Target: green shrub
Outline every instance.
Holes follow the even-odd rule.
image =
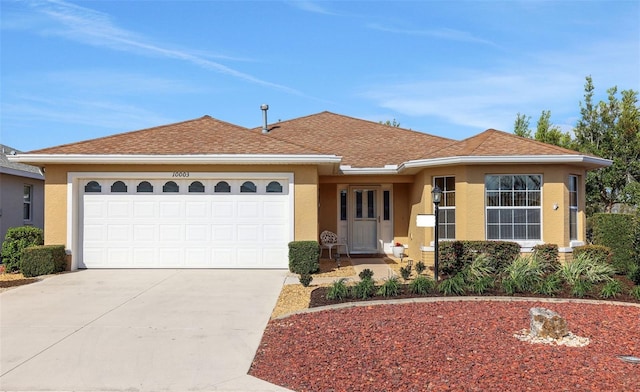
[[[309,274],[316,273],[320,268],[320,247],[318,241],[294,241],[289,243],[289,270],[294,273],[299,274]]]
[[[600,245],[584,245],[584,246],[573,247],[573,259],[582,256],[580,255],[585,255],[591,258],[601,262],[607,263],[611,263],[613,255],[610,248]]]
[[[590,218],[593,231],[593,244],[605,246],[611,249],[613,255],[612,262],[618,272],[626,274],[631,266],[635,264],[634,257],[634,234],[636,222],[635,217],[630,214],[621,214],[597,213]]]
[[[366,299],[372,296],[375,292],[375,286],[374,281],[370,278],[364,279],[358,282],[353,286],[351,288],[351,293],[352,297],[362,299]]]
[[[540,283],[536,291],[537,293],[542,294],[548,296],[553,296],[560,292],[562,288],[562,279],[559,273],[548,274]]]
[[[411,275],[412,268],[411,265],[407,265],[406,267],[401,267],[400,269],[400,273],[402,277],[405,281],[409,279]]]
[[[335,281],[329,286],[326,296],[327,300],[341,300],[347,297],[349,289],[346,283],[346,278],[342,278]]]
[[[533,256],[537,258],[541,262],[543,266],[543,270],[547,273],[553,272],[557,270],[560,265],[558,257],[559,253],[558,246],[555,244],[544,244],[540,245],[537,245],[532,248]]]
[[[65,247],[62,245],[44,245],[42,246],[34,246],[23,249],[22,254],[22,258],[20,264],[20,269],[25,277],[32,277],[56,273],[64,271],[66,263],[66,258]]]
[[[516,292],[524,293],[529,292],[534,292],[540,285],[543,280],[544,272],[543,264],[539,262],[537,258],[529,256],[519,256],[510,264],[504,269],[502,285],[507,294],[512,294]]]
[[[583,253],[575,257],[570,261],[563,264],[560,268],[558,272],[564,281],[568,284],[572,286],[580,283],[578,282],[584,281],[592,284],[611,280],[612,276],[615,272],[615,268],[611,265],[601,260],[590,257],[587,253]]]
[[[636,299],[640,300],[640,285],[639,285],[632,287],[629,292],[629,295],[635,298]]]
[[[300,283],[305,287],[309,287],[313,279],[312,275],[308,274],[301,274],[299,278]]]
[[[464,277],[463,273],[459,273],[454,276],[449,278],[442,281],[438,286],[439,291],[445,295],[464,295],[466,283]]]
[[[423,261],[418,261],[415,265],[415,269],[417,274],[419,275],[422,274],[423,271],[425,271],[426,267]]]
[[[460,272],[479,255],[484,254],[491,260],[491,266],[494,271],[500,272],[520,254],[520,247],[516,242],[498,241],[452,241],[440,243],[439,250],[440,259],[439,268],[440,272],[445,275],[453,276]]]
[[[20,227],[14,227],[7,230],[0,254],[4,265],[7,272],[13,272],[20,269],[20,262],[23,250],[28,247],[32,246],[43,245],[44,243],[42,229],[30,226],[24,226]]]
[[[640,266],[637,266],[636,264],[632,270],[629,275],[630,275],[629,278],[633,281],[635,285],[640,285]]]
[[[473,261],[464,268],[462,272],[466,285],[467,289],[477,294],[481,294],[494,287],[495,281],[493,274],[494,272],[493,267],[494,263],[486,254],[480,254]]]
[[[367,269],[362,270],[358,275],[361,280],[370,279],[372,279],[374,274],[374,272],[370,269],[367,268]]]
[[[578,280],[572,285],[571,290],[571,294],[575,297],[583,297],[591,290],[593,285],[589,281],[583,280]]]
[[[386,297],[392,297],[398,295],[400,291],[400,283],[398,277],[392,276],[385,280],[383,284],[378,288],[377,294]]]
[[[614,279],[606,283],[602,288],[600,293],[600,297],[605,299],[617,297],[623,290],[622,285],[619,280]]]
[[[434,280],[423,275],[418,275],[413,281],[409,283],[409,290],[411,294],[426,295],[431,293],[435,290],[436,284]]]

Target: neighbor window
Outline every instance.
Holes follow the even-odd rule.
[[[528,175],[489,175],[485,176],[486,204],[486,222],[487,240],[541,240],[541,197],[542,175]]]
[[[24,185],[23,190],[24,188],[23,203],[23,220],[26,222],[30,222],[32,219],[32,193],[33,189],[31,185]]]
[[[440,239],[455,239],[456,235],[455,230],[455,207],[456,203],[455,198],[455,177],[451,176],[444,176],[442,177],[435,177],[434,182],[442,191],[442,195],[441,202],[439,206],[438,219],[439,226],[438,233]]]
[[[578,177],[571,175],[569,178],[569,220],[570,240],[577,240],[577,231],[578,197]]]

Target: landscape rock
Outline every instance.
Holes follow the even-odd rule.
[[[530,334],[534,337],[545,338],[560,339],[568,335],[569,332],[566,320],[557,313],[549,309],[538,307],[530,308]]]

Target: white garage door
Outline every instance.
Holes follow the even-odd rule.
[[[80,191],[82,195],[82,253],[79,268],[288,268],[288,243],[293,239],[291,203],[288,179],[279,178],[235,179],[142,179],[88,179],[81,182]]]

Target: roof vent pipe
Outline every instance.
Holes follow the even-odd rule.
[[[269,130],[267,124],[267,112],[269,108],[270,107],[266,104],[262,104],[260,107],[260,108],[263,112],[263,123],[262,134],[268,134],[269,132]]]

